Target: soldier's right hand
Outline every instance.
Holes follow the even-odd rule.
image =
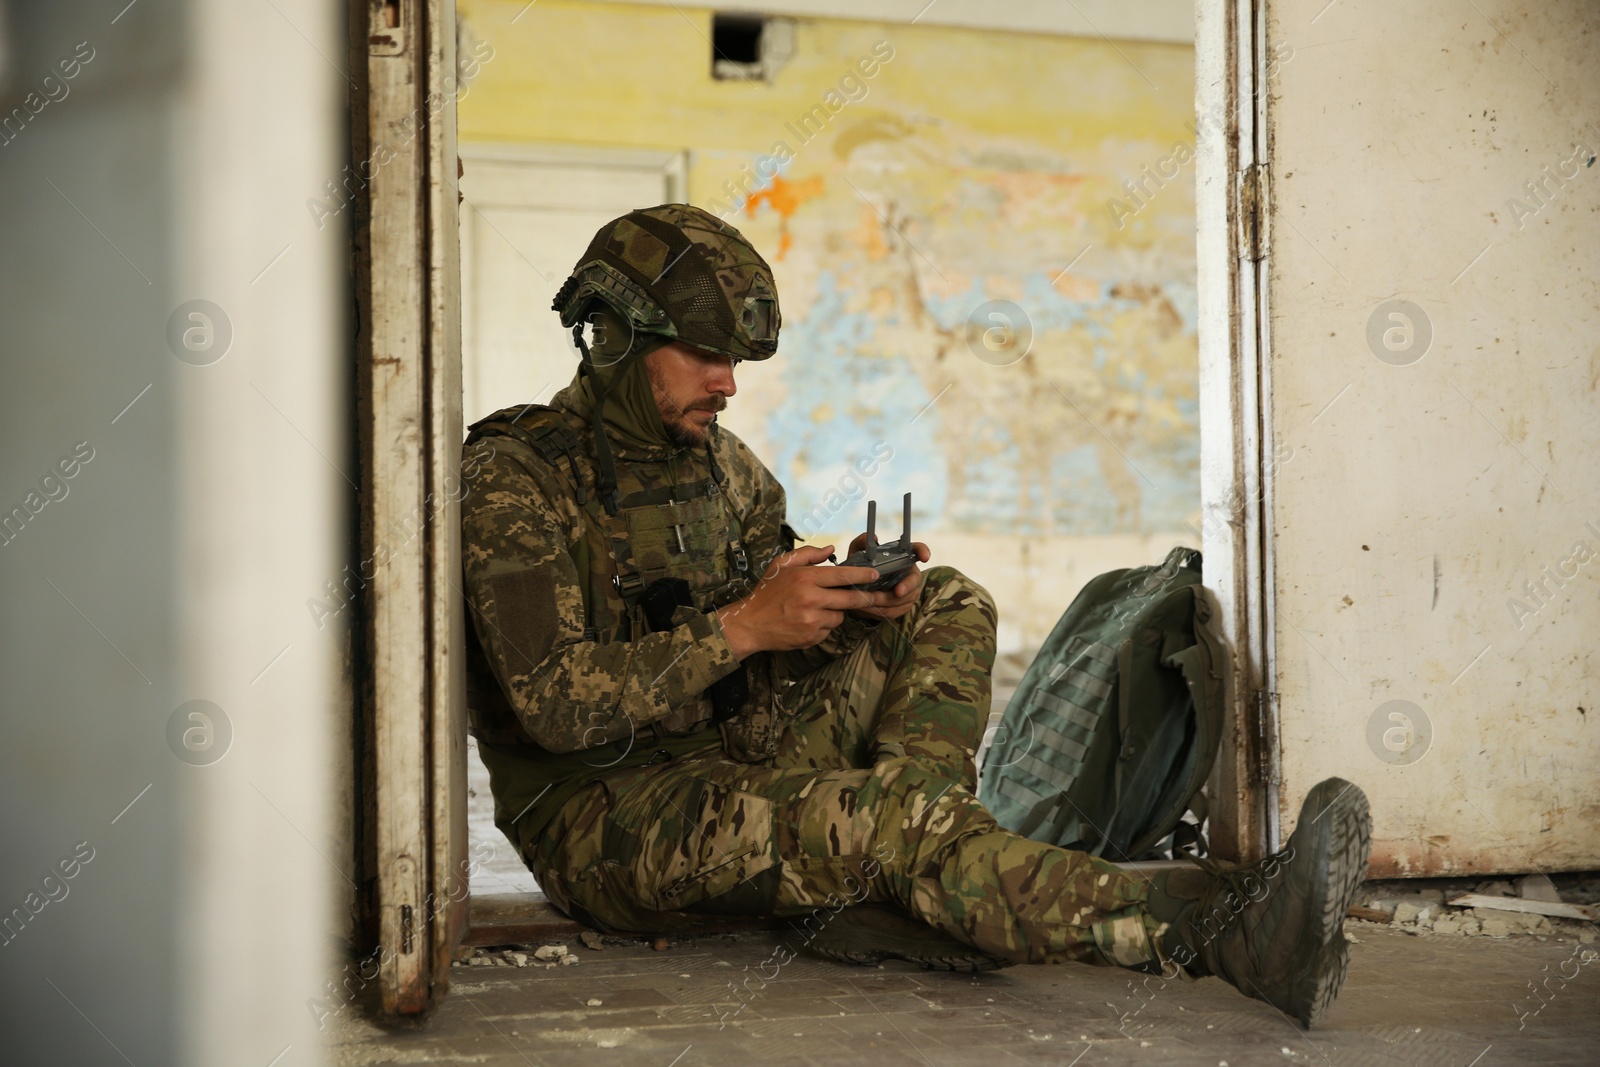
[[[752,594],[717,611],[734,654],[741,660],[756,652],[808,648],[822,641],[843,621],[845,611],[870,605],[870,597],[851,586],[869,583],[877,578],[877,571],[869,567],[817,566],[828,560],[834,546],[820,548],[804,546],[775,558]]]

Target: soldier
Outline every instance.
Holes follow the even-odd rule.
[[[683,204],[634,211],[601,227],[553,305],[582,353],[576,377],[549,405],[506,409],[473,426],[469,440],[494,446],[463,507],[464,588],[471,606],[468,658],[470,722],[492,782],[497,821],[558,909],[603,931],[691,931],[722,915],[794,917],[809,948],[858,963],[897,957],[932,966],[976,970],[1008,963],[1077,960],[1188,975],[1216,974],[1311,1026],[1336,994],[1347,968],[1342,919],[1365,868],[1370,822],[1361,790],[1333,778],[1312,789],[1288,848],[1251,867],[1190,869],[1145,879],[1095,857],[1028,840],[1002,829],[976,799],[975,757],[989,709],[996,615],[988,593],[954,568],[913,569],[890,591],[861,592],[876,570],[826,564],[832,547],[795,547],[782,487],[749,448],[715,419],[735,392],[735,367],[775,355],[781,318],[771,269],[746,239],[714,215]]]

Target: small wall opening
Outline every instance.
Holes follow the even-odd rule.
[[[766,20],[759,16],[719,13],[712,17],[712,76],[720,80],[741,80],[761,77],[762,45]]]

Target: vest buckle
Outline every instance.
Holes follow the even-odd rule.
[[[614,589],[625,604],[631,607],[642,593],[643,584],[642,579],[637,573],[624,574],[613,574],[612,581]]]

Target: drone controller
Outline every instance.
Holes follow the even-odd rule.
[[[908,491],[903,497],[903,528],[899,540],[883,544],[878,543],[875,532],[876,516],[876,500],[869,501],[865,546],[842,561],[841,566],[871,567],[879,570],[879,576],[874,582],[850,587],[864,591],[881,591],[893,589],[908,570],[918,562],[918,556],[911,540],[911,495]]]

